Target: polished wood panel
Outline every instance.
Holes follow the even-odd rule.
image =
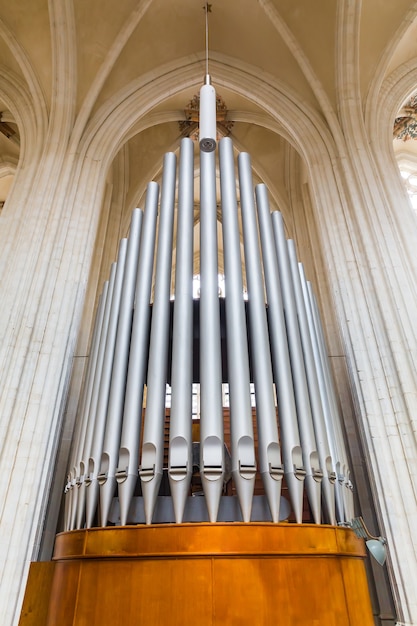
[[[342,578],[335,574],[335,562],[329,559],[304,559],[299,557],[280,559],[242,559],[238,561],[217,561],[214,575],[214,614],[222,617],[215,624],[235,624],[241,626],[276,624],[312,626],[355,626],[374,623],[370,621],[350,622]]]
[[[43,626],[46,624],[52,587],[56,565],[54,562],[32,562],[30,568],[25,593],[19,624],[19,626]]]
[[[55,570],[47,626],[216,626],[275,626],[280,623],[295,626],[374,626],[364,568],[364,545],[350,529],[327,526],[259,523],[255,524],[231,523],[227,524],[172,524],[94,529],[62,533],[57,537],[55,553]]]
[[[156,525],[97,528],[67,532],[57,535],[54,556],[54,560],[106,557],[128,557],[145,558],[163,556],[170,558],[197,556],[287,555],[292,556],[299,554],[305,557],[309,556],[338,555],[346,554],[356,558],[365,556],[365,545],[350,529],[331,526],[307,524],[276,524],[264,522],[240,523],[211,523],[160,524]]]

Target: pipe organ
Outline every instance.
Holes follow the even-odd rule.
[[[225,292],[223,321],[218,290],[218,258],[215,142],[201,141],[200,160],[201,233],[200,250],[201,285],[199,302],[193,303],[194,147],[191,139],[182,139],[178,168],[175,153],[165,154],[161,189],[153,182],[148,185],[145,211],[133,211],[129,239],[120,241],[119,254],[101,295],[79,418],[78,432],[71,459],[66,494],[66,530],[107,525],[116,493],[119,505],[121,526],[127,524],[133,497],[140,492],[146,524],[152,524],[163,475],[167,475],[175,522],[182,523],[186,512],[193,470],[192,385],[199,382],[201,403],[199,454],[199,469],[209,521],[216,522],[224,489],[226,451],[223,428],[222,383],[229,384],[231,477],[237,493],[241,519],[250,523],[256,474],[260,475],[270,520],[279,522],[283,480],[296,522],[301,523],[305,491],[314,524],[350,522],[354,514],[346,451],[316,302],[302,265],[298,262],[294,242],[285,238],[282,214],[270,211],[266,186],[253,186],[249,154],[238,155],[236,177],[233,144],[229,137],[219,141],[220,200],[224,258]],[[168,462],[164,468],[167,372],[171,373]],[[173,250],[176,254],[174,302],[170,293]],[[255,389],[256,426],[252,420],[251,381]],[[193,312],[199,310],[198,338],[195,342]],[[241,262],[246,270],[248,296],[245,302]],[[174,212],[178,205],[176,238],[173,242]],[[241,259],[240,208],[244,255]]]
[[[65,490],[65,531],[57,536],[54,559],[56,566],[48,612],[48,624],[170,624],[271,624],[284,617],[287,624],[301,626],[322,623],[352,626],[373,624],[363,564],[364,548],[347,525],[355,515],[346,449],[316,301],[292,241],[286,239],[281,213],[270,211],[266,186],[253,184],[250,156],[241,152],[236,161],[231,138],[216,140],[215,93],[208,77],[200,92],[200,298],[193,301],[194,179],[195,155],[192,139],[182,139],[178,162],[175,153],[165,154],[161,187],[153,181],[148,184],[144,211],[133,211],[128,239],[121,240],[118,255],[100,296]],[[225,298],[219,296],[218,231],[223,239]],[[192,419],[192,391],[197,383],[200,396],[200,419]],[[218,227],[217,171],[220,175],[221,232]],[[229,402],[226,421],[222,388],[227,383]],[[170,407],[166,407],[166,384],[170,384]],[[170,292],[175,253],[174,294]],[[191,488],[197,474],[201,490]],[[332,594],[322,591],[332,581]],[[243,267],[245,271],[247,299],[244,295]],[[173,234],[177,206],[176,239]],[[232,590],[227,600],[224,588]]]

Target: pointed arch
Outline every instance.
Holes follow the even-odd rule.
[[[81,152],[109,164],[135,124],[167,98],[188,88],[197,88],[201,81],[201,62],[193,57],[160,67],[156,78],[154,71],[131,83],[106,102],[96,113],[87,127],[80,144]],[[212,65],[212,74],[218,87],[226,87],[261,107],[271,119],[271,124],[279,124],[282,129],[281,133],[285,135],[302,155],[308,164],[317,150],[328,156],[336,153],[335,143],[326,123],[318,112],[304,103],[300,106],[298,97],[295,93],[267,73],[260,73],[259,69],[230,57],[213,54]]]
[[[381,94],[384,90],[384,84],[387,79],[386,74],[388,66],[399,44],[406,34],[410,27],[414,24],[417,19],[417,0],[413,1],[406,15],[400,24],[394,35],[388,43],[380,60],[373,77],[365,102],[365,121],[367,128],[371,125],[374,114],[381,104],[380,100]]]
[[[0,36],[4,41],[12,53],[21,70],[27,86],[28,92],[32,101],[35,114],[35,123],[40,137],[43,136],[47,127],[47,108],[44,95],[39,81],[25,51],[4,21],[0,18]]]
[[[1,98],[5,103],[11,112],[19,128],[21,142],[20,147],[20,160],[21,166],[28,159],[40,154],[43,141],[43,136],[38,131],[36,110],[29,90],[23,78],[5,66],[0,65],[0,92]]]

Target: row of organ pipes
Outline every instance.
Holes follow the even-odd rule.
[[[199,361],[200,409],[199,469],[208,519],[216,523],[224,490],[226,469],[222,391],[222,352],[218,265],[215,92],[208,77],[200,92],[200,251],[199,354],[192,354],[196,344],[193,340],[194,142],[187,137],[181,141],[177,179],[177,159],[174,153],[165,154],[161,187],[155,182],[148,183],[144,210],[134,209],[128,239],[121,239],[117,257],[100,296],[69,466],[65,498],[65,530],[107,525],[117,492],[120,524],[125,526],[139,484],[146,524],[152,524],[164,469],[168,476],[175,523],[183,522],[193,473],[192,398],[194,362]],[[270,211],[267,188],[262,184],[253,186],[250,156],[246,153],[239,153],[237,184],[232,139],[221,138],[218,148],[225,285],[225,324],[231,436],[231,473],[239,504],[239,519],[250,522],[256,472],[260,473],[270,521],[280,522],[281,485],[285,481],[295,522],[302,523],[304,491],[315,523],[344,524],[353,519],[353,499],[345,443],[316,300],[297,257],[294,242],[286,239],[281,212]],[[167,370],[171,372],[171,402],[169,426],[168,468],[164,468]],[[171,322],[171,280],[175,205],[178,209],[175,248],[175,292]],[[245,305],[238,209],[241,213],[247,296]],[[251,379],[256,400],[257,459],[251,401]]]

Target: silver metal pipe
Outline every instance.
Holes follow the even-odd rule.
[[[106,343],[114,286],[117,264],[113,263],[111,267],[104,313],[103,321],[101,329],[97,359],[97,364],[95,369],[93,386],[87,421],[87,427],[80,464],[80,474],[77,482],[79,489],[77,503],[77,509],[76,528],[79,529],[84,525],[85,513],[86,486],[85,481],[88,465],[88,461],[91,452],[97,409]]]
[[[173,324],[171,396],[168,473],[176,522],[181,524],[192,475],[192,393],[193,371],[193,242],[194,220],[194,146],[192,139],[184,138],[181,143],[179,169],[178,196],[178,208],[176,250],[175,294]]]
[[[88,475],[85,480],[86,486],[86,527],[91,528],[97,508],[99,492],[98,474],[106,424],[107,411],[113,364],[122,289],[126,257],[127,239],[121,239],[119,246],[117,265],[106,342],[96,415],[94,430],[88,466]]]
[[[250,156],[246,153],[240,153],[238,157],[239,180],[247,285],[251,350],[256,398],[256,407],[258,438],[258,449],[259,467],[273,522],[278,522],[283,472],[279,442],[273,384],[272,366],[265,304],[264,285],[258,239],[258,231],[255,208]]]
[[[341,453],[336,436],[334,420],[330,403],[328,380],[323,368],[323,372],[325,390],[325,394],[328,401],[327,406],[330,410],[325,412],[326,427],[329,435],[329,443],[337,479],[335,483],[336,518],[338,522],[344,523],[346,520],[344,500],[343,494],[345,479],[343,464],[341,460]],[[312,306],[313,319],[320,352],[320,362],[323,367],[323,347],[317,320],[318,311],[315,307],[316,304],[311,285],[308,285],[310,303]]]
[[[298,320],[305,365],[315,436],[321,469],[324,477],[321,482],[323,491],[323,499],[328,522],[335,524],[334,503],[334,492],[333,485],[335,478],[332,466],[327,433],[323,414],[324,410],[320,390],[312,342],[311,329],[308,318],[296,252],[294,242],[289,239],[288,244],[289,256],[298,316]]]
[[[269,330],[271,352],[274,366],[280,427],[280,435],[284,465],[284,473],[289,491],[290,499],[297,523],[302,523],[304,481],[305,477],[297,418],[295,399],[283,306],[276,249],[274,240],[267,188],[264,184],[256,185],[256,198],[262,250],[268,306]]]
[[[64,521],[64,531],[71,530],[71,519],[74,518],[75,525],[76,507],[76,488],[77,466],[79,459],[79,454],[80,440],[85,433],[86,425],[84,420],[85,408],[87,400],[88,379],[93,377],[91,353],[94,348],[94,343],[97,343],[98,319],[96,314],[94,319],[94,323],[92,340],[90,348],[90,354],[87,360],[81,394],[79,400],[75,422],[72,444],[69,457],[68,467],[67,482],[64,490],[65,498]],[[98,312],[102,305],[102,294],[99,295]],[[74,514],[71,513],[74,507]]]
[[[139,250],[140,237],[143,213],[140,209],[135,209],[132,214],[126,256],[126,261],[122,287],[113,365],[107,411],[106,426],[98,477],[100,488],[100,522],[102,526],[106,526],[116,485],[115,477],[119,450],[123,409],[130,341]]]
[[[329,438],[332,449],[332,454],[336,470],[337,479],[335,484],[336,506],[336,515],[338,523],[344,523],[352,518],[348,514],[348,508],[346,500],[347,472],[347,467],[339,437],[339,433],[337,427],[337,422],[339,417],[337,408],[333,405],[332,392],[332,382],[329,376],[327,354],[317,304],[310,284],[309,289],[309,294],[314,318],[316,333],[319,340],[320,356],[323,368],[324,380],[326,388],[326,396],[329,402],[329,412],[325,414],[326,424],[330,437]]]
[[[135,298],[126,385],[122,432],[121,433],[118,468],[116,474],[118,485],[121,524],[126,525],[130,506],[138,478],[139,452],[144,387],[146,375],[149,339],[150,318],[151,310],[150,306],[154,260],[156,225],[157,221],[159,186],[156,182],[150,182],[147,187],[145,207],[141,237],[135,292]]]
[[[307,284],[320,355],[321,369],[322,374],[326,391],[325,396],[328,402],[326,406],[327,410],[325,413],[326,427],[328,431],[333,460],[336,470],[337,480],[335,484],[336,492],[336,514],[338,522],[343,523],[351,520],[354,516],[354,510],[352,490],[353,488],[350,479],[350,474],[347,459],[347,454],[343,434],[341,428],[341,418],[333,384],[326,348],[323,330],[316,300],[310,284]]]
[[[222,395],[222,373],[220,311],[218,288],[218,251],[217,228],[216,175],[215,152],[200,151],[200,273],[201,277],[200,304],[200,471],[210,522],[216,522],[223,487],[224,471],[224,445]]]
[[[108,289],[108,280],[104,285],[103,291],[100,296],[95,318],[93,334],[90,350],[87,372],[84,383],[83,396],[81,406],[78,417],[78,424],[72,453],[69,465],[72,478],[70,488],[67,493],[70,503],[68,509],[69,516],[68,521],[68,529],[74,529],[76,524],[77,506],[80,471],[80,464],[87,428],[88,417],[98,353],[101,330],[103,320],[105,303]]]
[[[151,328],[147,380],[147,397],[144,424],[141,463],[139,474],[141,479],[146,525],[151,523],[163,471],[164,441],[165,403],[169,340],[170,302],[173,226],[176,177],[176,157],[174,153],[166,153],[164,160],[158,240],[154,297]]]
[[[273,228],[276,245],[283,300],[293,379],[304,466],[306,472],[305,485],[313,517],[316,523],[320,523],[321,513],[321,482],[322,477],[314,431],[304,359],[297,314],[294,291],[289,260],[287,242],[285,236],[283,220],[280,212],[276,211],[272,213]]]
[[[313,354],[314,364],[323,413],[320,417],[320,422],[317,426],[315,424],[321,467],[326,471],[322,485],[324,497],[323,500],[326,508],[327,522],[331,524],[336,524],[335,501],[335,492],[336,470],[334,462],[331,440],[331,433],[326,425],[327,420],[325,415],[329,415],[329,402],[324,378],[319,345],[310,298],[308,285],[305,274],[303,265],[299,262],[298,266],[300,277],[311,342]],[[323,429],[325,434],[319,435],[317,429]],[[325,441],[324,445],[321,450],[319,442],[321,440]]]
[[[232,473],[237,491],[244,522],[250,521],[256,469],[250,388],[249,362],[243,288],[240,242],[236,193],[236,183],[232,140],[224,137],[219,143],[220,157],[220,176],[223,228],[223,239],[226,293],[226,313],[227,347],[231,423]]]
[[[106,281],[101,295],[100,295],[95,318],[93,331],[87,368],[78,416],[73,448],[71,454],[69,465],[69,480],[67,486],[66,500],[68,500],[67,515],[65,521],[65,530],[71,530],[75,528],[77,503],[78,488],[76,485],[76,481],[80,474],[79,465],[86,433],[89,408],[91,400],[92,389],[97,360],[100,336],[104,313],[104,308],[107,295],[108,285],[108,281]]]
[[[199,128],[199,142],[200,150],[204,152],[211,152],[215,150],[216,146],[216,93],[214,88],[208,80],[200,89],[200,105]]]

